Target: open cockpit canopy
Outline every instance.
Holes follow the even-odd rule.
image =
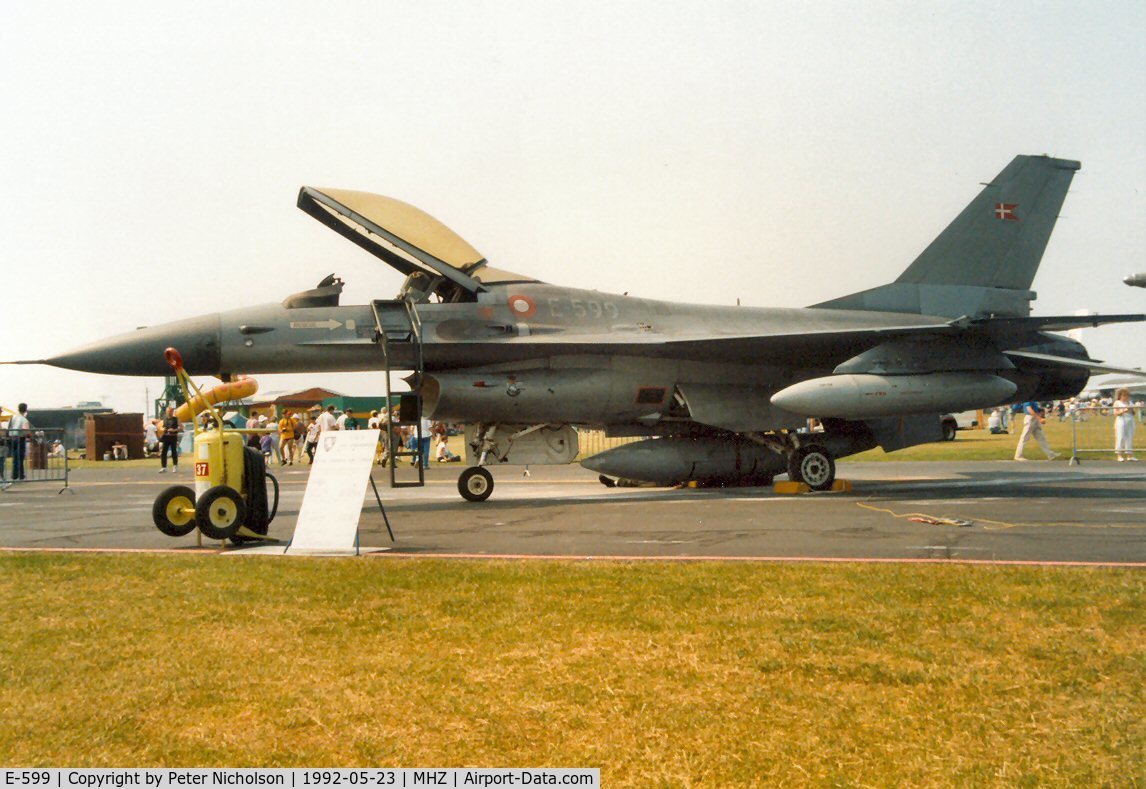
[[[413,206],[393,198],[358,191],[305,187],[300,190],[298,201],[299,208],[393,267],[407,277],[406,291],[418,291],[427,296],[432,293],[444,301],[474,301],[477,294],[491,285],[515,282],[537,282],[532,278],[490,267],[484,257],[467,242],[435,218]]]

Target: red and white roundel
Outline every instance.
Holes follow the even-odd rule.
[[[536,304],[530,297],[523,295],[510,295],[507,300],[508,305],[514,317],[521,318],[528,318],[536,314],[537,308]]]

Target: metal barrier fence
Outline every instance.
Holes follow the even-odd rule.
[[[1076,407],[1067,414],[1072,423],[1072,452],[1070,465],[1078,465],[1081,461],[1080,454],[1106,455],[1115,456],[1115,418],[1112,407],[1094,406]],[[1146,431],[1146,406],[1130,406],[1135,433]]]
[[[63,482],[60,492],[68,488],[67,430],[61,429],[37,429],[33,428],[24,435],[14,435],[18,432],[0,428],[0,490],[5,490],[15,485],[37,482]]]
[[[636,437],[607,437],[603,430],[594,430],[578,429],[578,442],[579,448],[578,459],[583,459],[621,445],[634,442],[643,439]]]

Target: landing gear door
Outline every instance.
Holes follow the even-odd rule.
[[[579,452],[577,431],[571,426],[500,424],[495,425],[481,424],[467,424],[465,429],[466,459],[468,465],[482,464],[482,455],[485,454],[484,465],[507,463],[518,465],[562,465],[572,463]]]

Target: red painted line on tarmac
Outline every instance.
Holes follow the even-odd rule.
[[[379,547],[364,546],[361,550],[362,556],[410,560],[416,559],[511,561],[533,560],[550,562],[561,561],[581,562],[678,563],[693,562],[862,564],[934,564],[982,566],[1083,567],[1129,568],[1146,569],[1146,563],[1036,560],[995,560],[973,559],[830,557],[736,556],[640,556],[618,555],[490,554],[456,553],[395,553]],[[144,554],[195,555],[213,555],[241,552],[242,548],[134,548],[0,547],[0,553]],[[286,554],[290,557],[317,558],[312,556]]]
[[[202,547],[166,548],[95,548],[73,547],[8,547],[0,546],[0,553],[86,553],[127,554],[173,554],[177,555],[200,554],[216,554],[224,552],[226,549]]]
[[[672,562],[808,563],[845,564],[953,564],[997,566],[1099,567],[1118,567],[1146,569],[1146,563],[1036,560],[995,560],[973,559],[830,557],[736,556],[638,556],[616,555],[533,555],[529,554],[409,553],[399,553],[363,548],[363,554],[371,557],[403,559],[522,560],[532,559],[545,561]]]

